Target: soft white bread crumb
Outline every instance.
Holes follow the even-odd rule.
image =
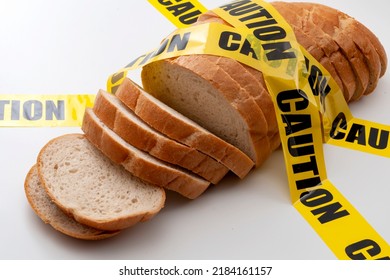
[[[66,235],[76,238],[86,240],[100,240],[114,236],[121,231],[105,231],[97,229],[78,223],[74,219],[67,215],[53,203],[40,182],[36,165],[34,165],[27,174],[24,187],[26,196],[31,206],[35,212],[45,223],[49,224],[58,231]]]
[[[67,134],[54,139],[45,145],[38,156],[38,168],[40,179],[51,199],[63,210],[74,217],[75,221],[97,228],[105,230],[117,230],[126,228],[139,222],[147,220],[154,216],[164,206],[165,198],[165,193],[163,189],[147,183],[132,175],[121,166],[114,164],[97,149],[81,134]]]

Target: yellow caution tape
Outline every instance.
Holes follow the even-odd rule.
[[[298,44],[290,27],[275,9],[268,3],[258,0],[234,1],[213,11],[235,27],[212,23],[178,29],[163,40],[159,47],[135,59],[122,69],[110,76],[107,82],[107,90],[114,93],[129,71],[155,61],[182,55],[199,54],[208,54],[229,57],[259,70],[263,73],[268,89],[274,101],[285,158],[292,202],[294,206],[313,228],[339,259],[390,259],[390,247],[327,178],[322,142],[370,153],[389,157],[389,126],[354,118],[351,113],[340,89],[325,68]],[[86,107],[92,107],[95,95],[0,95],[0,127],[23,126],[80,126]],[[206,9],[197,1],[156,1],[148,0],[178,27],[188,26]]]
[[[55,126],[64,126],[66,127],[81,126],[84,113],[86,107],[92,107],[95,95],[82,94],[74,95],[38,95],[16,94],[10,95],[0,94],[0,127],[32,127]]]
[[[187,1],[183,0],[147,0],[168,19],[179,28],[183,28],[188,26],[196,22],[197,17],[208,10],[198,1],[194,0]]]
[[[263,1],[236,1],[213,10],[218,15],[236,28],[234,29],[211,24],[206,24],[191,30],[185,29],[176,32],[189,32],[187,46],[192,43],[205,40],[198,35],[208,36],[201,53],[199,44],[195,50],[185,47],[176,53],[171,53],[166,57],[173,57],[179,55],[204,53],[230,57],[262,71],[269,91],[274,101],[285,158],[292,202],[294,206],[319,235],[339,259],[390,259],[390,247],[386,242],[336,188],[327,177],[322,146],[323,142],[358,150],[387,156],[389,127],[366,121],[353,118],[339,88],[324,67],[299,45],[291,28],[273,6]],[[158,57],[161,46],[139,65],[132,63],[125,71],[162,58]]]

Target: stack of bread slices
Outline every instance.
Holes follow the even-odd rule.
[[[146,92],[127,77],[114,95],[101,90],[97,94],[93,108],[86,108],[82,126],[83,134],[70,134],[61,136],[52,140],[43,147],[38,156],[37,163],[28,174],[25,185],[26,193],[32,207],[41,218],[63,233],[82,239],[100,239],[115,235],[120,231],[142,221],[148,220],[163,208],[165,200],[165,190],[174,191],[189,199],[194,199],[201,195],[211,184],[217,184],[230,170],[243,179],[253,167],[255,162],[238,148],[205,129],[190,119],[174,110]]]
[[[242,179],[255,167],[259,167],[280,144],[278,129],[273,104],[261,73],[230,58],[205,55],[190,55],[156,62],[146,65],[141,72],[143,88],[126,78],[114,95],[101,90],[97,94],[93,108],[86,109],[82,127],[83,134],[69,134],[53,139],[43,147],[38,156],[37,163],[29,172],[25,181],[26,195],[32,207],[41,219],[63,233],[81,239],[101,239],[116,235],[122,230],[153,217],[164,207],[166,190],[176,192],[189,199],[196,199],[212,184],[218,184],[229,171]],[[292,26],[300,43],[330,72],[343,91],[346,101],[356,100],[372,92],[387,66],[386,54],[378,39],[369,30],[352,18],[336,10],[316,4],[274,2],[274,5]],[[211,21],[228,24],[212,13],[206,13],[200,17],[197,24]]]

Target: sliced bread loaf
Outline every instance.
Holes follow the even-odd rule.
[[[188,198],[193,199],[199,196],[207,189],[211,183],[192,173],[157,159],[127,143],[120,137],[106,126],[94,113],[89,107],[85,112],[82,128],[87,138],[92,143],[110,159],[114,162],[121,165],[128,171],[135,176],[149,183],[175,191]]]
[[[206,154],[220,162],[241,178],[245,177],[255,164],[245,153],[240,150],[186,117],[152,96],[134,83],[130,79],[126,78],[116,92],[116,96],[134,112],[138,116],[152,127],[171,138],[188,146],[196,149]],[[219,111],[212,108],[209,112],[209,121],[213,122],[223,117],[217,114]],[[233,125],[236,121],[236,114],[229,116],[229,120],[225,120],[227,125]]]
[[[26,196],[30,205],[41,220],[47,224],[49,224],[58,231],[64,234],[78,239],[89,240],[99,240],[108,238],[116,235],[121,231],[105,231],[97,229],[78,223],[71,217],[67,215],[50,199],[40,181],[36,165],[34,165],[26,175],[24,187]]]
[[[43,147],[38,156],[37,164],[40,180],[51,200],[65,212],[80,223],[99,229],[113,231],[129,227],[139,222],[148,220],[158,213],[163,207],[165,202],[165,193],[163,189],[147,183],[132,175],[121,166],[114,164],[89,142],[83,134],[67,134],[51,140]]]
[[[95,99],[93,110],[97,117],[106,125],[128,143],[137,148],[146,152],[159,159],[185,168],[195,173],[214,184],[216,184],[225,176],[228,171],[226,167],[210,157],[202,153],[195,149],[182,144],[166,136],[154,129],[144,122],[137,116],[115,96],[100,89]]]

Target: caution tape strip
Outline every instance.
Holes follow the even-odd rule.
[[[181,28],[187,27],[192,24],[196,22],[198,16],[207,11],[207,10],[200,2],[195,0],[187,1],[179,0],[181,1],[157,0],[148,0],[153,6],[176,26],[176,27]]]
[[[382,155],[378,150],[384,150],[388,140],[387,126],[357,119],[352,116],[339,88],[324,67],[299,45],[291,28],[274,8],[268,2],[253,0],[251,1],[236,1],[213,10],[217,14],[236,28],[235,32],[226,28],[216,36],[209,38],[219,38],[219,48],[217,54],[222,56],[226,55],[262,71],[269,91],[274,101],[286,164],[292,202],[294,206],[319,235],[339,259],[390,259],[390,247],[386,242],[336,188],[327,177],[323,152],[323,141],[331,144]],[[162,53],[160,48],[150,53],[147,59],[142,61],[141,65],[157,60],[156,56]],[[367,138],[370,147],[365,146],[362,127],[369,128],[373,136]],[[208,49],[209,45],[205,43],[203,53],[214,54],[214,49]],[[260,22],[264,16],[273,24],[268,26]],[[248,26],[262,27],[250,31]],[[123,73],[137,64],[133,62]],[[344,132],[349,128],[353,131],[348,133]],[[225,50],[234,51],[225,54]],[[212,23],[204,26],[212,27]],[[313,74],[312,69],[318,71]],[[247,24],[249,19],[251,24]]]
[[[389,126],[358,119],[352,116],[339,88],[330,75],[311,55],[298,44],[290,27],[271,5],[263,1],[236,1],[213,10],[235,27],[212,23],[179,29],[163,40],[159,47],[135,59],[122,69],[110,76],[107,82],[108,91],[114,92],[127,75],[128,71],[141,67],[151,62],[181,55],[198,54],[210,54],[228,57],[262,71],[275,105],[285,158],[292,202],[295,207],[321,237],[339,259],[390,259],[390,247],[327,178],[322,146],[323,140],[327,143],[383,156],[389,156],[388,144]],[[0,126],[80,126],[85,108],[93,106],[94,95],[0,95]],[[165,15],[169,15],[173,23],[180,27],[186,26],[206,10],[198,1],[159,1],[149,1]],[[244,14],[246,19],[256,19],[256,11],[276,21],[270,26],[261,25],[269,34],[262,34],[258,29],[252,30],[242,23]],[[277,37],[277,30],[286,31],[284,36]]]
[[[72,127],[76,127],[81,126],[86,106],[87,107],[92,107],[96,95],[86,94],[55,95],[51,94],[44,95],[22,94],[0,94],[0,127],[51,127],[55,126]]]

